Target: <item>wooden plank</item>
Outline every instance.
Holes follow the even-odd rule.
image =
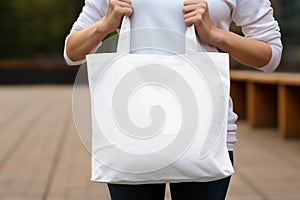
[[[74,124],[73,119],[69,117],[69,126],[66,132],[66,141],[60,153],[60,157],[47,194],[47,199],[63,199],[67,196],[71,199],[88,199],[92,200],[103,199],[109,199],[108,189],[106,184],[95,183],[90,181],[91,173],[91,156],[90,152],[91,148],[91,143],[90,139],[91,133],[90,101],[89,94],[89,89],[87,85],[81,85],[76,87],[73,102],[76,106],[73,105],[73,112],[76,112],[76,115],[81,115],[76,117],[81,123]],[[81,132],[80,138],[77,131]],[[89,150],[85,149],[87,144]],[[82,136],[82,134],[86,134],[86,136]],[[86,138],[90,138],[87,141]],[[85,146],[83,143],[81,142],[85,142]]]
[[[276,84],[278,80],[276,76],[273,75],[275,74],[267,74],[262,72],[246,71],[236,71],[232,70],[230,74],[232,80],[244,81],[248,82],[249,81],[259,83],[272,84]]]
[[[300,86],[300,73],[288,73],[276,72],[268,74],[269,73],[260,72],[256,71],[236,70],[231,70],[230,75],[232,80],[241,81],[246,81],[244,82],[250,81],[258,83],[271,84],[278,84],[291,85]]]
[[[67,117],[70,117],[70,108],[71,96],[70,89],[66,90],[54,87],[39,87],[35,89],[35,98],[40,99],[43,105],[46,110],[40,109],[40,106],[30,105],[31,109],[40,111],[38,117],[40,119],[31,124],[32,128],[29,132],[21,129],[21,133],[27,135],[18,146],[15,152],[4,164],[0,172],[0,196],[4,197],[4,198],[21,196],[38,197],[41,199],[45,192],[51,171],[53,167],[52,163],[55,163],[56,153],[59,145],[61,145],[61,137],[64,133],[63,127]],[[47,105],[50,100],[52,106]],[[29,112],[27,117],[31,117],[30,112]],[[17,130],[17,126],[12,126]]]
[[[68,69],[72,68],[68,66],[64,60],[60,59],[44,59],[36,60],[21,59],[17,60],[0,60],[0,69],[10,69],[8,70],[17,69],[27,69],[46,70],[59,70]]]
[[[1,139],[3,142],[0,147],[0,170],[2,165],[4,165],[7,159],[10,158],[17,149],[24,138],[26,138],[30,131],[33,127],[33,124],[37,123],[42,111],[45,106],[45,102],[48,102],[48,99],[43,96],[37,98],[33,95],[36,90],[35,87],[27,87],[29,88],[18,87],[18,89],[15,87],[6,87],[6,89],[1,88],[1,93],[6,95],[2,96],[8,100],[5,104],[1,104],[1,122],[0,120],[1,128]],[[8,92],[7,88],[12,89]],[[23,98],[19,98],[20,95]],[[17,126],[14,125],[17,124]]]
[[[9,125],[12,120],[16,120],[18,118],[23,114],[27,112],[30,107],[29,105],[33,105],[38,102],[36,98],[34,98],[33,91],[32,87],[25,88],[17,86],[3,86],[1,87],[0,88],[0,108],[1,112],[0,119],[0,126],[2,130],[7,126]],[[19,98],[22,97],[21,99]]]
[[[281,73],[279,74],[278,75],[278,84],[285,85],[296,86],[300,86],[300,74],[298,73],[293,73],[295,74],[289,73]]]
[[[238,81],[247,81],[247,75],[248,71],[240,70],[230,70],[230,76],[231,80]]]
[[[81,142],[77,134],[76,129],[73,123],[71,117],[69,120],[70,125],[66,133],[66,141],[60,153],[60,157],[54,174],[53,173],[53,178],[45,199],[52,199],[68,197],[71,199],[86,199],[95,200],[99,199],[106,200],[110,199],[107,186],[104,184],[92,182],[90,181],[91,173],[91,157],[90,153],[86,150],[84,146]]]

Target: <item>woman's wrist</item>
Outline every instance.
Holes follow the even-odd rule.
[[[111,28],[109,24],[107,22],[106,24],[105,18],[106,17],[102,18],[98,21],[97,21],[95,25],[96,25],[96,33],[102,36],[103,38],[110,33],[114,31],[115,30],[111,30]]]
[[[220,48],[224,44],[226,39],[225,38],[225,34],[226,36],[225,30],[220,29],[216,27],[214,27],[212,31],[210,33],[207,38],[207,41],[204,42],[206,42],[213,46],[218,47],[216,48]]]

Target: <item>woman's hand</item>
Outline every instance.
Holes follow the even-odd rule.
[[[66,44],[66,53],[68,57],[71,61],[76,61],[84,59],[86,55],[92,51],[104,38],[108,34],[115,31],[116,29],[120,27],[121,22],[124,15],[130,16],[133,11],[130,0],[110,0],[106,11],[106,15],[94,24],[86,28],[79,31],[73,31],[70,35]]]
[[[215,47],[224,52],[229,53],[232,58],[241,63],[247,66],[258,67],[262,67],[266,65],[270,60],[272,55],[272,51],[270,45],[264,42],[257,40],[246,38],[238,35],[232,32],[215,27],[212,23],[210,18],[208,6],[206,0],[185,0],[183,8],[184,18],[186,26],[195,25],[196,31],[199,38],[203,41]]]
[[[186,26],[196,25],[195,26],[198,35],[201,40],[207,43],[211,43],[215,29],[215,28],[211,22],[208,6],[206,0],[186,0],[183,7],[184,19]]]
[[[131,5],[131,1],[129,0],[109,0],[109,3],[107,8],[105,17],[104,17],[101,19],[104,23],[108,31],[111,32],[115,31],[116,29],[120,27],[121,22],[124,15],[129,16],[131,15],[133,11],[133,7]]]

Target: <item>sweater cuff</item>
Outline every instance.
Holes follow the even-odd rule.
[[[275,71],[279,64],[281,59],[281,48],[280,48],[276,46],[271,46],[272,52],[272,56],[268,64],[262,67],[258,68],[256,68],[262,71],[267,73],[271,73]]]

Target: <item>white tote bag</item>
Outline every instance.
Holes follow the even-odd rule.
[[[220,179],[231,175],[234,171],[230,161],[226,145],[229,90],[229,61],[228,54],[199,52],[199,48],[194,27],[188,27],[185,36],[185,55],[130,54],[130,21],[128,17],[124,17],[122,24],[116,53],[103,53],[87,55],[88,76],[91,98],[92,120],[92,181],[111,183],[128,184],[177,182],[195,181],[202,182]]]

